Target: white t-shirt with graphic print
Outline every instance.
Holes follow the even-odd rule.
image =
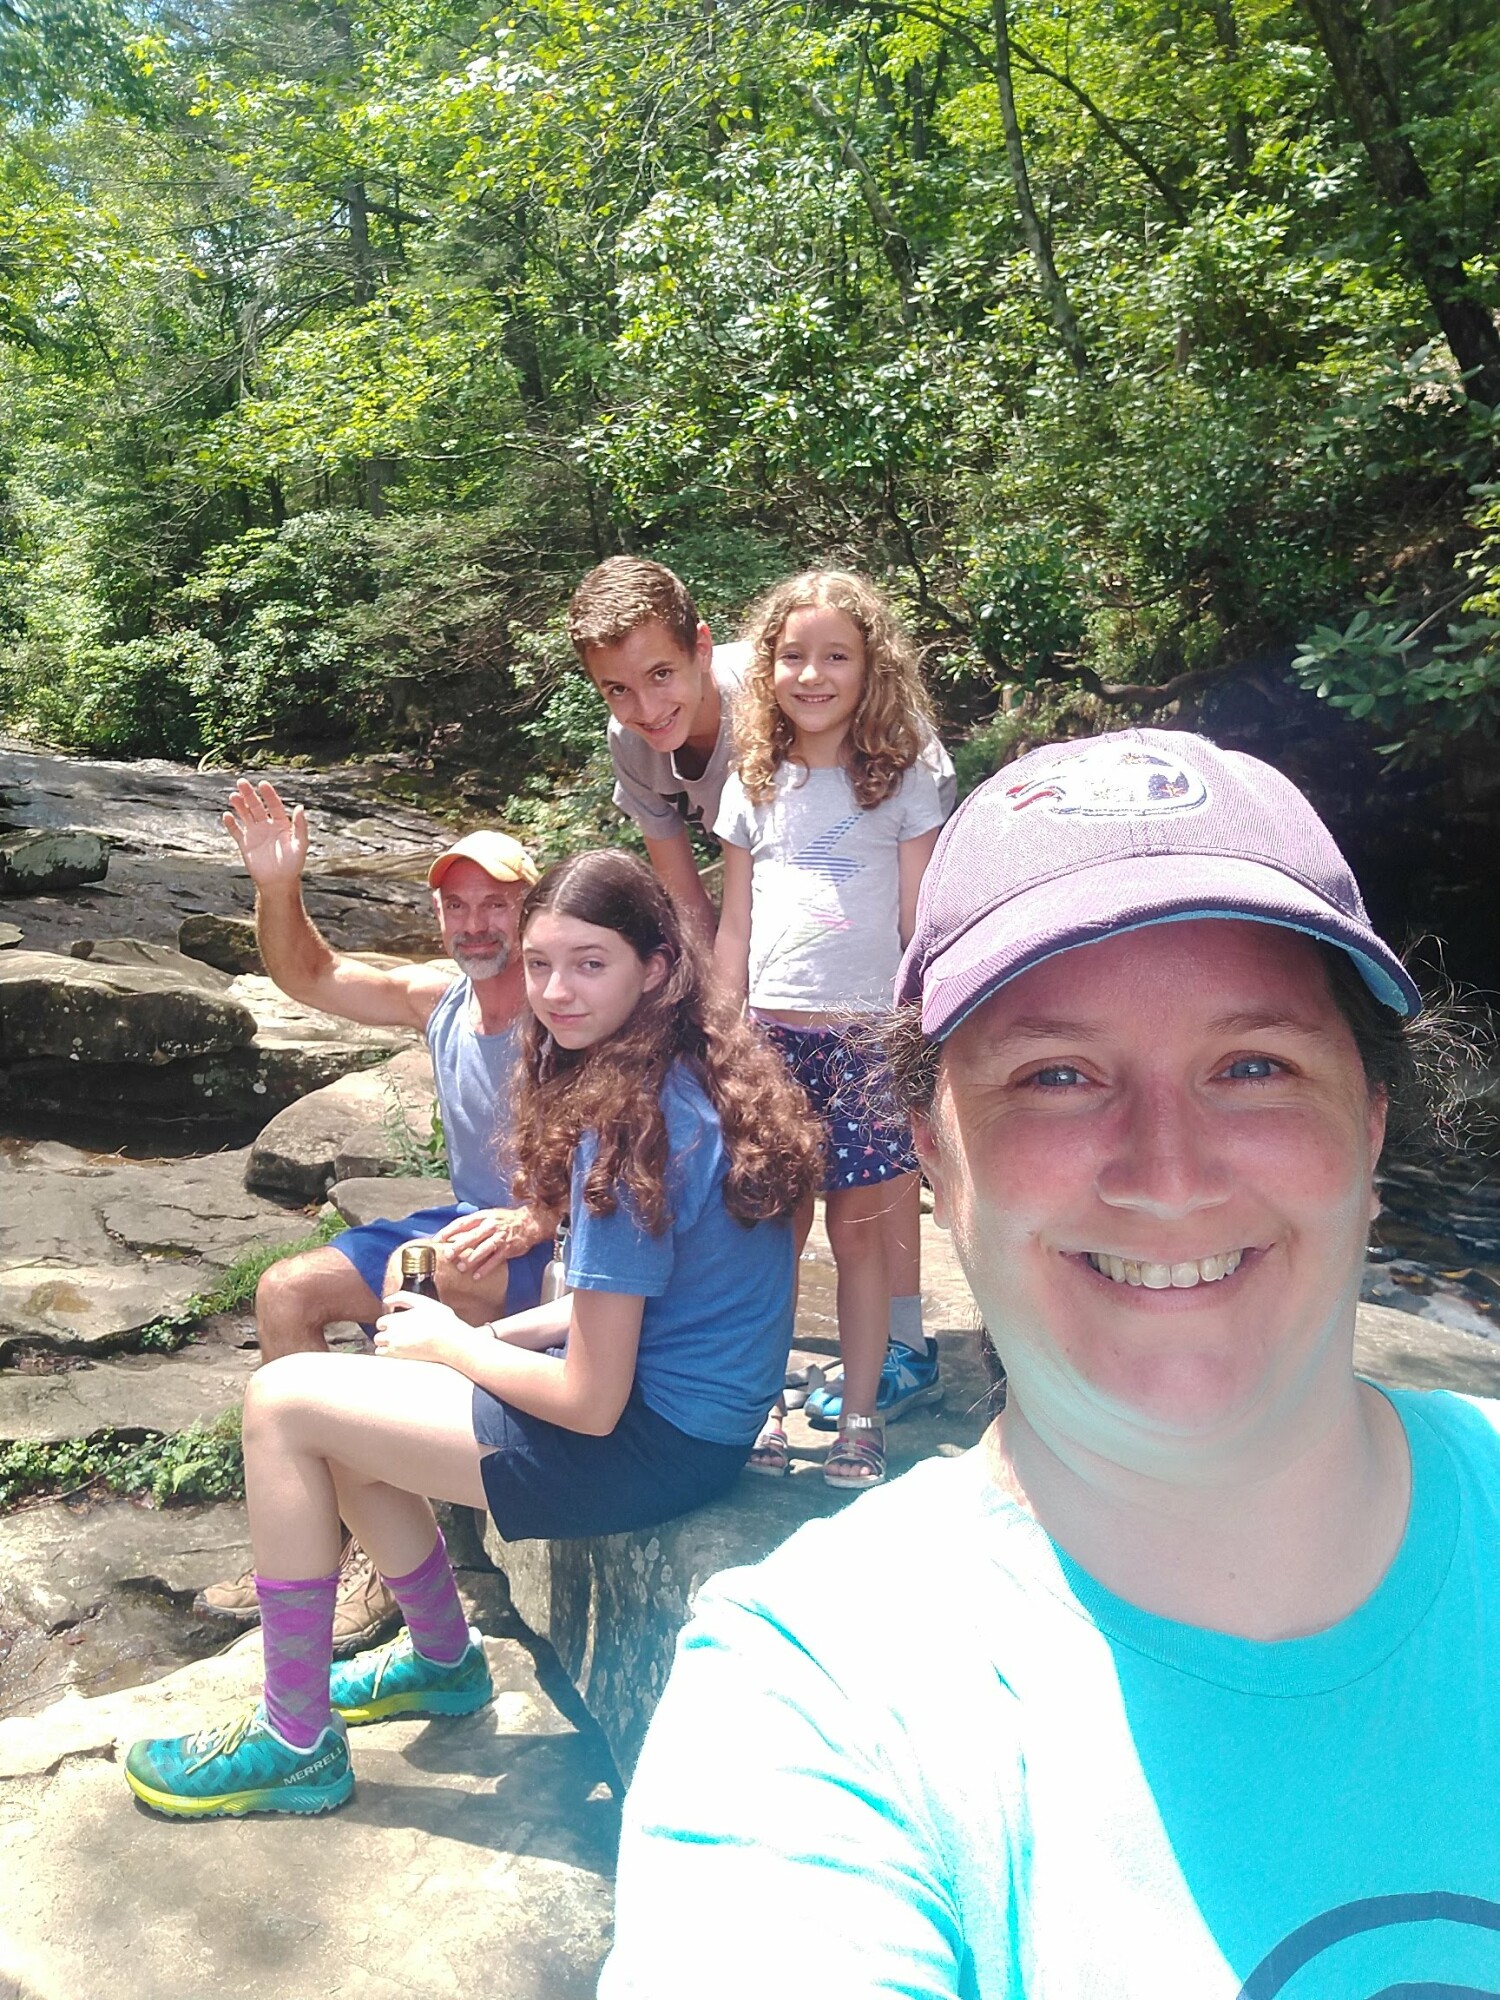
[[[889,1006],[899,959],[899,845],[943,825],[952,797],[944,781],[947,759],[935,739],[888,800],[870,809],[861,808],[844,767],[812,770],[788,761],[777,771],[773,797],[761,806],[751,803],[736,773],[727,777],[714,830],[722,842],[749,850],[752,862],[749,1005],[774,1011],[876,1013]]]

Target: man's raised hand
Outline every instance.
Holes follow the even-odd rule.
[[[230,798],[230,809],[223,816],[223,824],[237,846],[253,881],[260,887],[298,882],[303,872],[308,852],[308,831],[304,807],[296,805],[290,814],[271,783],[256,785],[242,778]]]

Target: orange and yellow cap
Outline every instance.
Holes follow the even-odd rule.
[[[426,878],[430,887],[437,889],[454,862],[461,860],[472,861],[498,882],[534,884],[539,878],[539,869],[523,846],[512,837],[498,830],[484,829],[465,835],[442,853],[431,865]]]

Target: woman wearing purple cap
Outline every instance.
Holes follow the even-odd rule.
[[[936,1197],[1009,1378],[1008,1407],[971,1454],[929,1463],[702,1592],[631,1791],[620,1871],[618,1941],[600,1992],[608,2000],[761,1994],[768,1909],[798,1993],[1046,2000],[1345,2000],[1500,1993],[1500,1713],[1493,1660],[1500,1619],[1500,1407],[1452,1395],[1381,1391],[1353,1373],[1354,1318],[1381,1144],[1428,1102],[1408,1024],[1419,994],[1369,921],[1343,858],[1301,794],[1269,768],[1188,735],[1145,730],[1032,752],[970,797],[939,842],[899,980],[898,1064]]]

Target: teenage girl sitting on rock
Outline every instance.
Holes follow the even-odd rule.
[[[190,1737],[139,1741],[128,1754],[126,1779],[145,1804],[180,1817],[322,1811],[344,1802],[354,1789],[344,1725],[399,1714],[466,1714],[491,1698],[490,1677],[477,1634],[468,1629],[428,1495],[490,1510],[506,1538],[591,1536],[649,1526],[716,1497],[733,1481],[782,1382],[792,1329],[792,1212],[821,1179],[821,1134],[773,1054],[706,992],[704,968],[665,891],[645,865],[615,850],[565,861],[527,893],[519,925],[529,1005],[513,1111],[516,1199],[571,1213],[568,1297],[474,1328],[445,1306],[402,1293],[377,1325],[382,1364],[356,1368],[329,1354],[295,1353],[264,1366],[251,1381],[243,1416],[247,1494],[263,1622],[266,1679],[263,1703],[231,1723]],[[340,1516],[349,1523],[401,1604],[407,1628],[391,1643],[329,1670]]]

